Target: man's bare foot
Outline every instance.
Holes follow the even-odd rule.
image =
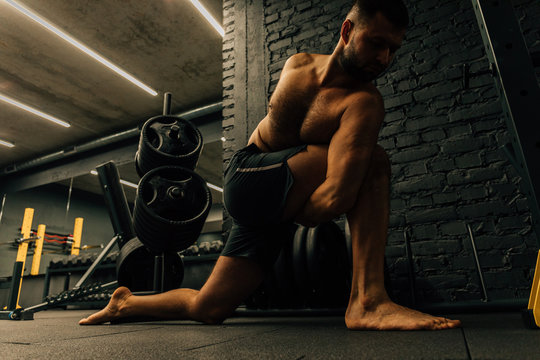
[[[127,299],[132,295],[131,291],[125,287],[118,287],[113,294],[107,306],[103,309],[87,318],[79,320],[79,325],[91,325],[100,324],[121,318],[128,315],[124,312],[122,307]]]
[[[437,330],[457,328],[461,326],[460,320],[452,320],[441,317],[436,317],[398,305],[389,300],[379,302],[364,300],[358,301],[353,304],[349,304],[346,314],[345,319],[347,327],[351,330]]]

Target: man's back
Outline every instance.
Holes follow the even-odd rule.
[[[370,93],[375,96],[380,96],[375,87],[370,83],[362,83],[349,78],[345,80],[329,76],[327,62],[329,55],[309,54],[301,53],[289,58],[283,70],[279,81],[270,101],[268,114],[260,123],[248,143],[254,143],[265,152],[276,151],[302,144],[328,144],[339,126],[341,117],[345,110],[356,98],[360,94]]]

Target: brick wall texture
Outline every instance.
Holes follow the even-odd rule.
[[[405,303],[409,298],[407,259],[405,253],[404,232],[408,232],[411,242],[418,300],[428,302],[448,302],[482,298],[481,287],[475,264],[467,225],[472,229],[489,296],[493,299],[528,298],[537,249],[536,235],[531,226],[531,216],[520,178],[500,148],[509,138],[493,78],[488,74],[489,66],[470,0],[407,0],[411,23],[404,42],[391,68],[375,82],[385,99],[386,119],[378,140],[390,156],[392,167],[391,214],[386,258],[396,299]],[[282,66],[288,57],[298,52],[331,53],[338,41],[340,26],[350,6],[350,0],[264,0],[264,21],[268,75],[264,80],[269,98],[278,80]],[[234,140],[227,136],[234,123],[234,50],[235,21],[235,0],[224,0],[224,24],[226,31],[223,44],[224,157],[226,166]],[[512,0],[515,11],[530,51],[540,51],[540,3],[536,0]],[[462,82],[464,65],[470,66],[470,81],[467,88]],[[536,68],[536,77],[540,80],[540,69]]]

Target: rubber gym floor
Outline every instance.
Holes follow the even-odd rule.
[[[519,313],[494,313],[454,315],[449,317],[462,320],[463,328],[441,331],[386,332],[372,331],[347,331],[342,316],[295,317],[234,317],[219,325],[204,325],[189,321],[167,321],[130,323],[93,326],[78,326],[78,320],[93,312],[92,310],[49,310],[36,313],[33,321],[0,321],[0,358],[5,359],[269,359],[490,359],[540,359],[540,331],[525,329]]]

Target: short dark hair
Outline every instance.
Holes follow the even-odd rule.
[[[391,23],[400,28],[406,29],[409,23],[409,18],[408,11],[402,0],[355,0],[353,5],[348,15],[356,14],[361,22],[365,24],[367,21],[375,16],[377,12],[381,12]]]

